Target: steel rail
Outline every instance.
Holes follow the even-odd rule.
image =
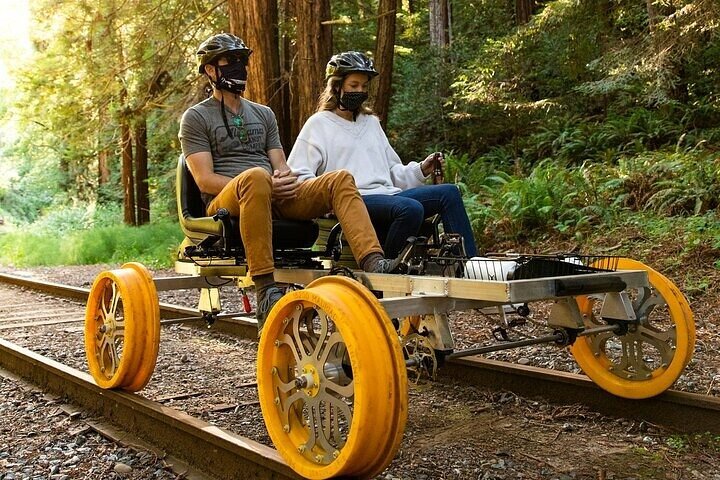
[[[267,478],[274,479],[300,479],[280,457],[276,450],[256,442],[221,429],[189,415],[144,398],[140,395],[102,389],[95,384],[90,375],[71,368],[0,338],[0,366],[5,369],[57,395],[70,398],[72,402],[93,413],[104,417],[167,453],[184,461],[206,474],[223,479]]]
[[[439,373],[438,380],[452,379],[496,390],[506,390],[530,398],[541,398],[552,403],[567,404],[575,403],[584,405],[596,412],[615,417],[638,419],[687,433],[702,432],[720,433],[720,398],[711,396],[671,390],[653,398],[642,400],[632,400],[614,396],[597,387],[590,379],[582,375],[474,357],[464,357],[447,360]],[[231,318],[219,318],[212,327],[244,338],[255,339],[257,332],[254,320],[239,316]],[[46,288],[42,282],[21,279],[22,283],[15,277],[0,273],[0,281],[6,281],[9,276],[12,283],[60,295],[63,291],[57,283]],[[161,305],[161,315],[166,316],[189,316],[198,315],[197,310],[178,307],[166,310]],[[77,289],[71,287],[69,295]]]

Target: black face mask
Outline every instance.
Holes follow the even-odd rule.
[[[240,61],[229,64],[216,67],[217,80],[214,85],[219,89],[228,91],[232,93],[240,93],[245,90],[247,78],[247,63]]]
[[[359,109],[362,105],[368,98],[368,92],[342,92],[342,94],[339,98],[339,103],[342,108],[353,112]]]

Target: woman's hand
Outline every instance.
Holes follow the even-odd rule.
[[[441,152],[434,152],[427,156],[421,163],[421,170],[424,176],[430,175],[433,171],[435,167],[435,159],[437,155],[441,168],[444,169],[445,165],[445,161],[444,156]]]
[[[296,198],[297,194],[297,190],[300,184],[298,181],[297,176],[290,170],[279,171],[281,170],[274,170],[272,178],[272,195],[275,200],[287,200]]]

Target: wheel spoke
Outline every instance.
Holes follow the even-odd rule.
[[[643,328],[638,332],[641,340],[655,347],[662,357],[662,362],[667,365],[671,362],[675,352],[674,343],[675,345],[676,338],[674,330],[663,332],[648,328]]]
[[[327,382],[323,382],[323,387],[328,391],[334,392],[341,396],[345,398],[352,398],[354,394],[354,379],[347,385],[341,385],[334,382],[328,380]]]
[[[285,425],[289,425],[289,417],[291,409],[295,408],[294,405],[298,400],[304,401],[305,397],[302,391],[298,390],[289,396],[283,401],[281,400],[279,406],[282,415],[282,419]],[[303,409],[299,409],[300,411]]]
[[[333,349],[336,345],[340,345],[344,343],[342,337],[339,332],[333,332],[329,337],[325,343],[321,347],[323,351],[320,353],[323,354],[319,358],[319,365],[323,365],[328,362],[328,358]],[[338,359],[342,360],[342,356]]]

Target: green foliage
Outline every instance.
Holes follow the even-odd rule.
[[[689,214],[695,215],[716,209],[720,206],[720,160],[714,155],[701,150],[693,152],[650,152],[634,157],[623,158],[615,169],[615,174],[606,184],[607,189],[616,196],[616,205],[622,205],[635,210],[649,210],[657,213],[670,215]]]
[[[67,232],[61,235],[43,231],[33,232],[18,231],[0,235],[0,263],[23,266],[82,264],[109,263],[121,263],[129,261],[138,261],[154,267],[166,267],[172,264],[174,251],[182,239],[181,231],[175,222],[164,221],[134,228],[120,225],[99,227],[90,229]]]
[[[543,161],[538,164],[528,176],[516,176],[500,171],[493,171],[483,179],[481,184],[474,184],[475,194],[468,192],[468,186],[463,184],[466,206],[472,224],[480,238],[502,241],[506,240],[517,241],[549,234],[581,238],[595,226],[611,219],[610,210],[605,207],[600,185],[593,167],[585,165],[574,168],[566,168],[550,161]]]

